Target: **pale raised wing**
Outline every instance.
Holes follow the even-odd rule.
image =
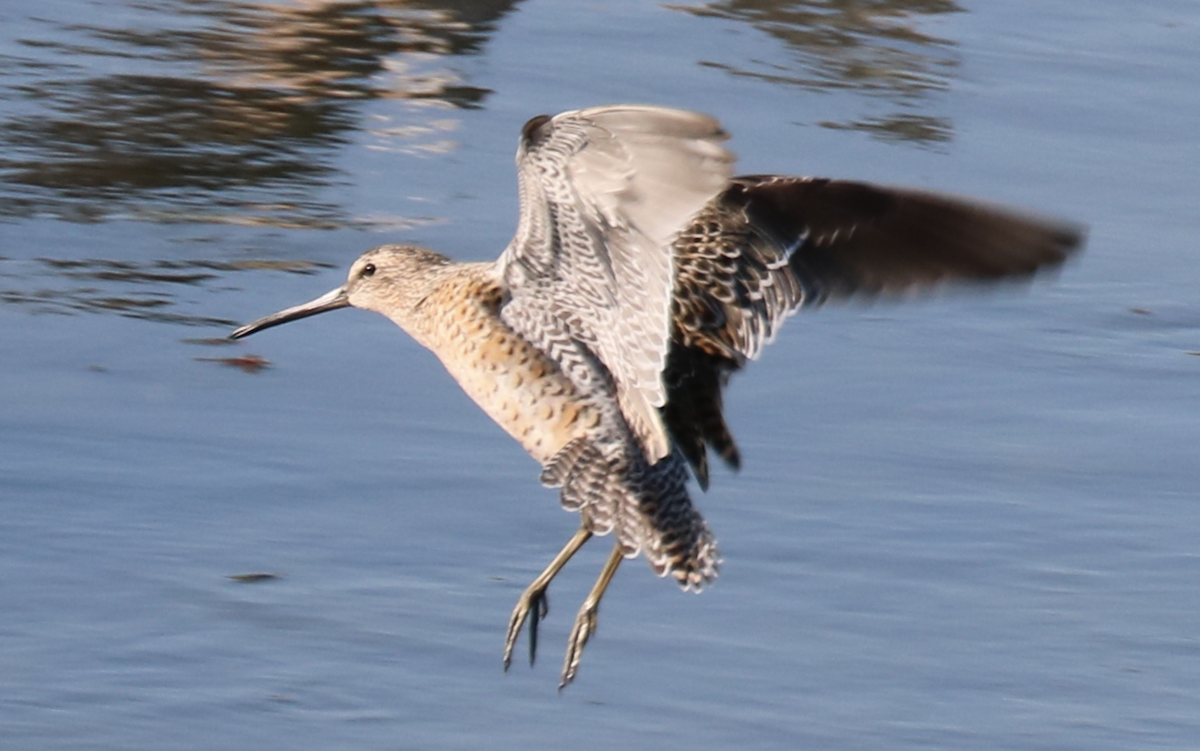
[[[598,359],[612,377],[621,411],[639,440],[649,461],[654,462],[670,453],[670,443],[657,410],[667,401],[661,375],[670,345],[674,263],[670,246],[689,220],[727,185],[734,157],[719,144],[727,138],[716,120],[696,113],[655,107],[611,106],[535,118],[525,125],[517,157],[521,203],[518,233],[496,263],[511,295],[501,312],[506,323],[561,363],[569,375],[590,370],[577,367],[589,358]]]

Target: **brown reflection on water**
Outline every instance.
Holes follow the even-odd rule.
[[[718,0],[700,5],[675,5],[670,7],[697,15],[743,22],[783,42],[794,56],[794,65],[773,64],[759,60],[703,60],[702,64],[742,76],[819,91],[850,90],[867,96],[861,101],[864,108],[880,110],[847,120],[819,122],[824,127],[862,131],[878,139],[932,146],[953,138],[952,120],[931,110],[936,103],[932,96],[948,87],[960,63],[953,42],[922,30],[923,23],[939,15],[964,11],[953,0],[837,0],[790,2],[779,0]]]
[[[405,110],[410,120],[384,132],[384,138],[412,141],[414,150],[444,150],[453,146],[444,133],[455,125],[444,111],[477,106],[489,92],[470,85],[445,60],[475,53],[516,0],[468,2],[337,1],[266,4],[212,0],[167,0],[152,4],[114,3],[110,27],[46,20],[41,36],[19,40],[32,57],[14,61],[0,91],[10,113],[0,120],[0,217],[52,216],[72,220],[101,220],[115,215],[164,220],[238,222],[297,227],[345,226],[342,206],[320,199],[319,190],[337,178],[332,163],[336,151],[361,124],[361,101],[390,97],[426,105]]]
[[[257,374],[272,366],[271,362],[258,355],[245,355],[229,357],[194,357],[193,360],[199,362],[209,362],[237,368],[248,374]]]

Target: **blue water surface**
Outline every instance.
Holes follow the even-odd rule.
[[[0,570],[0,749],[636,749],[1194,749],[1200,746],[1200,262],[1200,139],[1200,16],[1189,2],[793,2],[341,2],[11,0],[0,7]],[[520,125],[533,114],[623,100],[688,107],[721,117],[744,171],[831,175],[968,193],[1087,223],[1089,247],[1081,261],[1026,288],[802,312],[730,390],[727,409],[746,461],[738,476],[719,470],[698,502],[719,537],[725,561],[716,587],[686,597],[635,560],[618,572],[576,684],[557,693],[560,654],[575,610],[606,556],[608,541],[593,541],[554,582],[537,665],[500,670],[504,625],[517,595],[575,530],[530,458],[465,397],[432,357],[380,316],[349,310],[282,327],[232,346],[218,342],[234,325],[327,292],[361,251],[384,242],[421,242],[464,261],[494,258],[512,234],[517,206],[512,158]]]

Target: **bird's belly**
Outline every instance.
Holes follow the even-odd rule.
[[[430,347],[466,393],[498,424],[518,441],[535,459],[544,464],[571,441],[596,429],[600,422],[600,412],[590,399],[583,396],[555,363],[486,310],[478,311],[451,326],[442,328],[439,346]]]

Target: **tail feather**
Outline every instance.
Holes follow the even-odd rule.
[[[592,442],[582,439],[569,444],[546,464],[542,474],[544,484],[561,486],[561,502],[565,509],[579,511],[587,529],[600,536],[615,532],[624,556],[631,558],[643,553],[651,567],[660,577],[670,575],[686,590],[699,590],[716,577],[719,560],[715,539],[702,516],[693,506],[687,491],[687,468],[682,454],[674,453],[653,465],[647,463],[639,450],[617,452],[609,456]]]
[[[682,458],[675,454],[654,465],[634,469],[631,486],[636,489],[636,506],[629,504],[636,517],[643,541],[643,551],[652,569],[660,576],[670,575],[686,590],[698,591],[716,578],[720,559],[715,539],[703,517],[692,504],[686,488],[687,470]]]

